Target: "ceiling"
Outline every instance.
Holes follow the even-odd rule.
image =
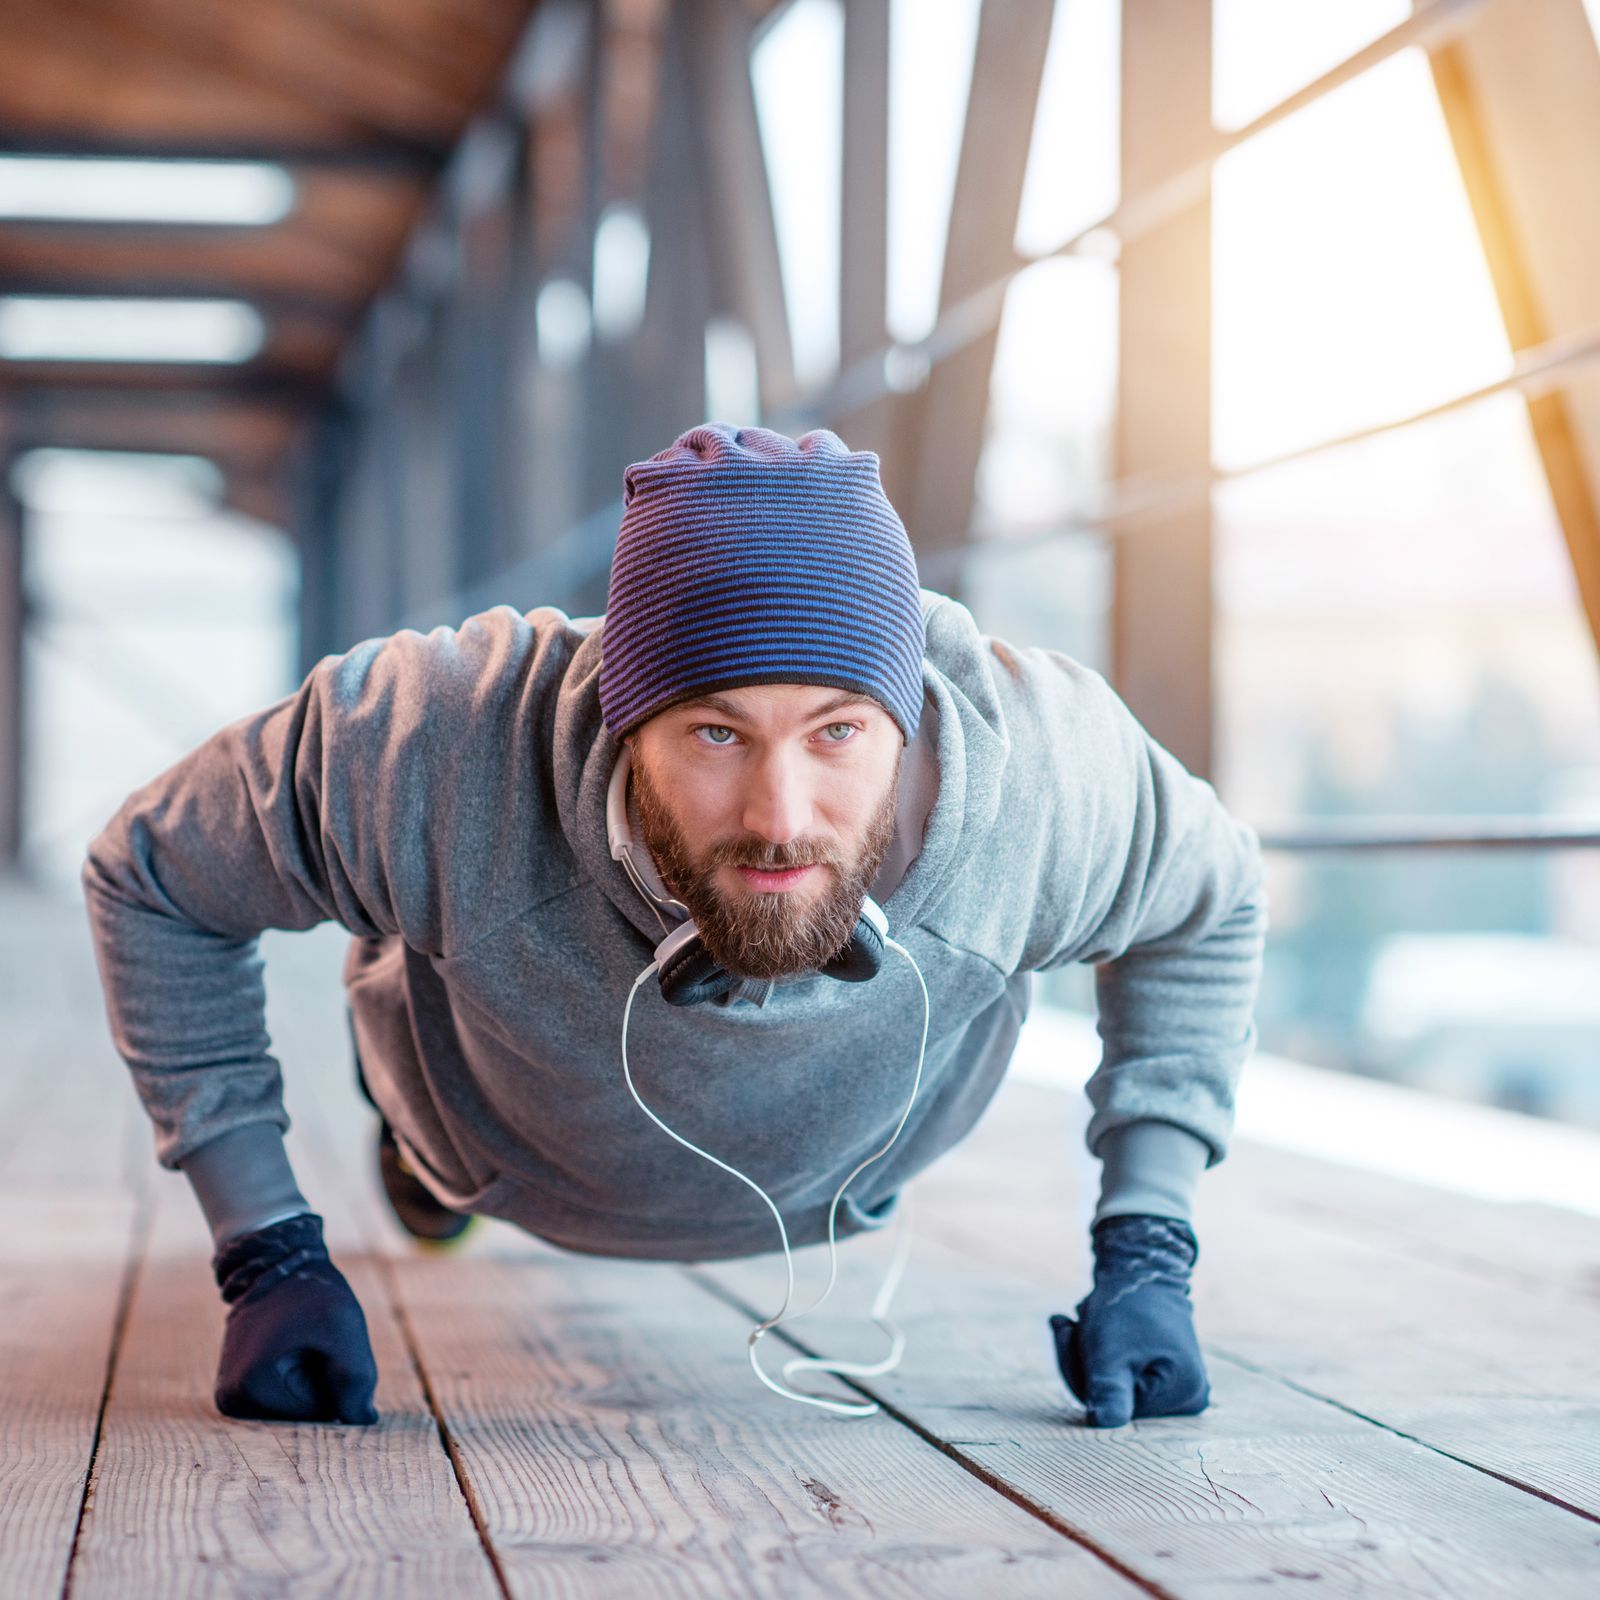
[[[285,219],[261,227],[0,220],[0,295],[238,296],[253,302],[267,323],[260,352],[242,365],[0,360],[0,457],[33,445],[192,451],[214,458],[228,476],[232,503],[268,516],[279,510],[279,471],[300,424],[330,386],[343,347],[375,293],[388,281],[437,177],[471,117],[492,99],[537,0],[256,0],[251,4],[194,5],[190,0],[4,0],[6,70],[0,74],[0,152],[10,154],[263,159],[284,163],[296,182],[296,202]]]

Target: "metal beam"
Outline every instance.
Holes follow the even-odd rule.
[[[590,301],[590,341],[581,374],[581,402],[584,408],[583,440],[578,477],[580,516],[614,495],[623,465],[614,461],[618,444],[612,422],[626,403],[614,350],[601,346],[594,323],[595,242],[606,189],[607,141],[607,109],[615,66],[610,6],[599,4],[587,35],[585,69],[586,98],[583,110],[582,221],[584,284]]]
[[[940,295],[941,312],[953,306],[1015,262],[1014,238],[1038,96],[1055,8],[1054,0],[988,0],[981,10],[960,159],[951,205]],[[919,416],[916,446],[917,469],[908,518],[920,551],[933,556],[965,539],[973,512],[977,469],[982,450],[999,319],[993,325],[933,369],[926,389],[912,397],[911,411]]]
[[[792,347],[768,174],[765,164],[750,68],[753,23],[749,12],[735,0],[681,0],[673,20],[682,20],[684,47],[677,56],[689,80],[689,120],[714,247],[712,257],[715,309],[740,319],[749,330],[755,346],[762,414],[793,394],[795,383]]]
[[[1504,850],[1600,848],[1600,829],[1538,817],[1486,816],[1461,818],[1360,816],[1356,818],[1311,820],[1257,828],[1263,849],[1291,852],[1422,850]]]
[[[1119,329],[1119,384],[1114,469],[1119,481],[1172,473],[1210,474],[1210,205],[1208,192],[1125,247],[1122,254]],[[1110,674],[1121,696],[1153,736],[1197,776],[1210,779],[1213,763],[1211,511],[1209,497],[1126,526],[1114,547]],[[1185,153],[1210,137],[1211,0],[1125,0],[1122,47],[1122,189],[1132,194],[1181,163]]]
[[[887,341],[888,169],[890,0],[855,0],[845,8],[840,200],[839,360],[845,367],[883,348]],[[832,425],[850,447],[878,452],[885,487],[909,482],[909,463],[900,462],[894,440],[892,397],[879,396],[835,418]]]
[[[448,401],[439,381],[441,333],[436,327],[404,362],[397,391],[387,400],[393,414],[380,423],[369,417],[366,426],[382,425],[386,432],[386,447],[393,452],[399,497],[396,558],[402,566],[400,587],[408,606],[435,604],[457,591],[461,568],[453,519],[455,507]]]
[[[250,106],[281,108],[295,122],[347,131],[353,139],[412,146],[423,152],[440,139],[450,139],[472,113],[471,101],[440,97],[427,81],[409,73],[386,73],[373,55],[336,57],[325,38],[295,40],[295,16],[249,14],[244,26],[220,11],[190,9],[177,0],[147,0],[136,9],[101,0],[28,0],[28,38],[50,40],[41,54],[63,51],[71,39],[80,54],[125,61],[129,75],[180,97],[187,86],[215,91]]]
[[[620,201],[637,207],[650,238],[651,272],[669,271],[684,252],[678,234],[703,226],[684,119],[681,49],[668,56],[667,35],[676,26],[670,0],[634,0],[606,6],[606,50],[601,81],[605,116],[598,144],[597,211]],[[638,328],[625,338],[597,339],[591,351],[592,398],[597,422],[588,500],[591,509],[618,499],[625,465],[663,448],[686,424],[680,416],[662,417],[663,386],[668,397],[683,377],[645,367],[673,331],[658,325],[663,279],[656,278],[654,306],[647,297]],[[703,333],[685,329],[678,337],[684,350],[698,338],[696,366],[704,365]]]
[[[529,37],[536,49],[528,68],[540,67],[539,44],[545,53],[529,115],[525,174],[519,230],[525,237],[516,262],[521,278],[515,289],[524,302],[521,344],[525,365],[519,376],[518,406],[526,465],[518,474],[524,501],[518,535],[525,547],[541,548],[558,538],[584,514],[591,428],[588,362],[560,368],[539,349],[535,314],[540,294],[551,281],[568,277],[588,291],[593,274],[591,196],[593,76],[598,65],[595,33],[601,24],[601,7],[570,4],[553,10],[547,3]]]
[[[510,281],[513,196],[504,188],[459,223],[458,251],[461,264],[456,289],[444,318],[452,413],[450,425],[456,510],[454,515],[457,579],[462,589],[508,563],[506,475],[508,396],[513,386],[504,344],[505,323],[514,292]]]
[[[692,48],[682,10],[675,8],[665,35],[652,169],[646,200],[646,218],[651,243],[644,319],[634,341],[634,371],[637,382],[635,420],[638,457],[668,447],[679,432],[705,419],[705,329],[714,308],[711,286],[713,237],[701,170],[693,155],[695,135],[691,123],[691,87],[684,58]]]
[[[334,399],[323,408],[294,452],[290,468],[290,484],[293,506],[291,528],[300,556],[297,672],[302,678],[321,657],[342,648],[334,558],[338,500],[342,492],[349,419],[345,403]]]
[[[23,574],[24,511],[9,485],[10,455],[0,460],[0,870],[16,871],[21,857],[25,701],[23,641],[26,613]]]

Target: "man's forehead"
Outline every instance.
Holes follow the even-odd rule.
[[[745,721],[775,711],[807,720],[850,707],[871,707],[889,715],[873,697],[862,692],[804,684],[782,683],[703,693],[676,703],[665,714],[708,711]]]

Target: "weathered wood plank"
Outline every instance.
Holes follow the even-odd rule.
[[[221,1417],[211,1397],[224,1311],[209,1269],[209,1239],[188,1186],[178,1174],[155,1179],[156,1209],[150,1256],[138,1280],[103,1432],[94,1493],[74,1564],[73,1600],[148,1594],[353,1595],[408,1593],[493,1597],[499,1593],[386,1299],[376,1264],[352,1249],[349,1223],[329,1204],[331,1247],[365,1309],[379,1369],[379,1424],[370,1428],[239,1421]]]
[[[670,1595],[1115,1595],[1141,1592],[1091,1554],[1003,1498],[887,1416],[847,1420],[787,1402],[762,1388],[748,1368],[742,1320],[669,1265],[570,1258],[503,1234],[497,1253],[461,1260],[410,1257],[396,1263],[400,1292],[440,1407],[514,1594]]]
[[[125,1067],[112,1046],[86,916],[80,901],[46,894],[15,879],[0,879],[0,1062],[5,1066],[0,1095],[0,1184],[16,1188],[59,1187],[70,1191],[119,1187],[129,1180],[125,1156],[133,1122],[141,1124],[149,1166],[150,1133]]]
[[[126,1072],[108,1047],[81,910],[7,879],[0,898],[0,1062],[5,1067],[0,1125],[0,1213],[7,1219],[0,1259],[0,1415],[0,1595],[56,1595],[64,1584],[88,1480],[127,1274],[142,1242],[137,1194],[125,1184],[124,1151],[132,1093],[114,1075]]]
[[[1365,1240],[1391,1252],[1433,1263],[1444,1262],[1504,1289],[1540,1287],[1559,1295],[1571,1295],[1600,1308],[1600,1218],[1542,1202],[1498,1202],[1376,1172],[1306,1158],[1298,1153],[1252,1142],[1241,1146],[1245,1159],[1218,1167],[1215,1176],[1235,1186],[1241,1204],[1259,1204],[1311,1226]],[[1600,1196],[1600,1160],[1598,1156],[1595,1183]]]
[[[1251,1177],[1252,1147],[1241,1140],[1225,1162],[1202,1177],[1195,1210],[1202,1251],[1192,1286],[1198,1328],[1207,1346],[1278,1375],[1397,1430],[1600,1518],[1600,1316],[1593,1304],[1538,1279],[1497,1281],[1454,1264],[1443,1250],[1430,1261],[1407,1234],[1403,1208],[1391,1220],[1405,1247],[1401,1249],[1378,1221],[1366,1239],[1287,1208],[1281,1192],[1258,1186]],[[1067,1283],[1054,1268],[1064,1227],[1047,1199],[1060,1189],[1056,1135],[1063,1096],[1030,1085],[1008,1084],[956,1164],[950,1205],[933,1183],[920,1199],[928,1231],[967,1252],[1038,1281]],[[1327,1166],[1322,1179],[1324,1190],[1342,1181],[1358,1194],[1372,1175]],[[1492,1204],[1462,1199],[1463,1233]],[[1319,1163],[1299,1155],[1294,1170],[1308,1176]],[[1583,1233],[1583,1219],[1568,1215],[1568,1237]],[[1074,1273],[1073,1298],[1088,1286]]]
[[[1055,1372],[1044,1317],[1072,1305],[1085,1286],[1086,1157],[1070,1096],[1009,1084],[972,1140],[918,1185],[919,1244],[903,1298],[912,1342],[903,1368],[881,1391],[907,1418],[851,1422],[791,1406],[761,1388],[747,1368],[740,1317],[713,1319],[670,1267],[569,1258],[498,1224],[485,1224],[463,1257],[416,1257],[386,1217],[371,1174],[370,1117],[353,1092],[337,974],[342,936],[321,929],[272,954],[269,1009],[297,1122],[296,1166],[371,1317],[384,1305],[385,1272],[362,1278],[363,1244],[399,1251],[393,1282],[467,1483],[514,1592],[785,1593],[1072,1587],[1039,1547],[1018,1543],[1014,1526],[962,1529],[951,1479],[1087,1563],[1089,1593],[1121,1580],[1074,1537],[1168,1594],[1225,1593],[1274,1581],[1318,1581],[1325,1592],[1589,1594],[1600,1579],[1595,1524],[1473,1468],[1489,1450],[1541,1471],[1566,1449],[1566,1471],[1600,1478],[1578,1450],[1585,1417],[1556,1407],[1522,1369],[1578,1347],[1591,1314],[1577,1298],[1509,1296],[1493,1276],[1496,1253],[1475,1240],[1476,1263],[1428,1259],[1449,1208],[1402,1210],[1408,1187],[1291,1158],[1252,1171],[1247,1141],[1202,1182],[1197,1306],[1215,1394],[1202,1418],[1153,1419],[1107,1434],[1072,1426],[1078,1409]],[[1426,1421],[1424,1449],[1397,1415],[1475,1384],[1497,1397]],[[758,1312],[770,1310],[782,1263],[771,1258],[711,1275],[748,1288]],[[847,1244],[845,1296],[864,1307],[887,1249]],[[799,1325],[831,1354],[879,1354],[820,1316]],[[1071,1532],[1066,1538],[991,1491],[986,1474]],[[1453,1421],[1465,1430],[1459,1462],[1440,1453],[1438,1434]],[[1395,1210],[1387,1236],[1362,1238],[1363,1215]],[[1354,1413],[1363,1384],[1381,1403],[1377,1425]],[[915,1428],[941,1439],[967,1471],[916,1437]],[[821,1283],[822,1253],[810,1252],[808,1282]],[[776,1337],[762,1346],[771,1367],[783,1359]],[[1525,1402],[1525,1428],[1501,1395]]]
[[[1600,1581],[1600,1536],[1589,1522],[1473,1468],[1520,1472],[1562,1498],[1591,1497],[1595,1482],[1593,1317],[1570,1299],[1510,1296],[1480,1276],[1286,1217],[1251,1181],[1248,1142],[1203,1179],[1196,1222],[1203,1249],[1195,1277],[1196,1317],[1212,1374],[1213,1404],[1199,1419],[1151,1418],[1110,1434],[1072,1428],[1065,1458],[1039,1448],[1044,1416],[1080,1413],[1055,1371],[1044,1320],[1050,1310],[1069,1310],[1087,1287],[1084,1188],[1063,1167],[1062,1152],[1081,1148],[1082,1108],[1061,1093],[1009,1082],[961,1153],[917,1184],[918,1245],[903,1297],[910,1343],[903,1370],[872,1388],[1031,1496],[1098,1532],[1116,1524],[1102,1502],[1104,1462],[1075,1477],[1070,1463],[1121,1443],[1172,1455],[1161,1474],[1136,1466],[1115,1496],[1120,1508],[1140,1508],[1117,1551],[1138,1571],[1179,1591],[1259,1582],[1277,1569],[1318,1573],[1330,1592],[1420,1584],[1430,1593],[1577,1592]],[[1199,1534],[1178,1544],[1156,1537],[1183,1491],[1166,1480],[1182,1472],[1222,1519],[1245,1518],[1252,1537],[1232,1542]],[[850,1333],[820,1317],[797,1330],[830,1353],[853,1355]],[[710,1271],[719,1284],[759,1296],[750,1266]],[[865,1305],[873,1273],[853,1259],[856,1305]],[[1404,1530],[1412,1552],[1397,1566],[1391,1536]],[[1384,1535],[1361,1544],[1356,1516]],[[1221,1483],[1235,1496],[1224,1508],[1210,1486]],[[1370,1175],[1353,1171],[1345,1180],[1358,1190]]]
[[[33,1052],[34,1065],[13,1107],[14,1118],[0,1128],[0,1182],[33,1189],[102,1187],[112,1189],[126,1185],[125,1153],[135,1119],[141,1121],[146,1162],[153,1168],[149,1129],[124,1067],[108,1043],[89,1038],[81,1026],[58,1026],[46,1047]]]
[[[1290,1217],[1254,1214],[1223,1222],[1212,1207],[1207,1237],[1208,1272],[1196,1276],[1195,1309],[1213,1346],[1304,1386],[1385,1425],[1600,1519],[1600,1310],[1541,1285],[1497,1286],[1442,1261],[1432,1265],[1356,1239],[1340,1240]]]
[[[895,1311],[909,1344],[899,1372],[861,1384],[957,1455],[1103,1550],[1132,1574],[1174,1595],[1252,1595],[1281,1580],[1331,1596],[1398,1593],[1452,1600],[1478,1595],[1588,1595],[1600,1577],[1600,1533],[1593,1523],[1227,1359],[1205,1340],[1213,1390],[1211,1407],[1199,1417],[1141,1419],[1122,1429],[1094,1430],[1075,1425],[1082,1413],[1056,1372],[1045,1318],[1054,1310],[1071,1309],[1074,1296],[949,1249],[919,1225],[916,1254]],[[795,1329],[797,1349],[846,1357],[878,1353],[856,1326],[824,1313]],[[770,1286],[755,1263],[699,1269],[706,1279],[763,1311]],[[865,1308],[880,1271],[857,1256],[840,1272],[846,1307]],[[807,1252],[811,1278],[821,1271],[816,1252]]]
[[[16,1597],[54,1595],[61,1591],[83,1500],[114,1341],[124,1274],[138,1241],[134,1197],[118,1189],[12,1188],[0,1188],[0,1207],[7,1219],[6,1242],[0,1258],[0,1392],[0,1594]]]

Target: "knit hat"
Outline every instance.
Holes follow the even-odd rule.
[[[624,470],[624,504],[601,633],[600,704],[606,726],[618,737],[676,701],[735,686],[787,682],[839,686],[870,695],[886,707],[909,743],[921,717],[925,633],[915,561],[904,526],[882,490],[876,453],[849,450],[834,432],[816,428],[795,439],[769,429],[708,423],[687,430],[669,447]]]

